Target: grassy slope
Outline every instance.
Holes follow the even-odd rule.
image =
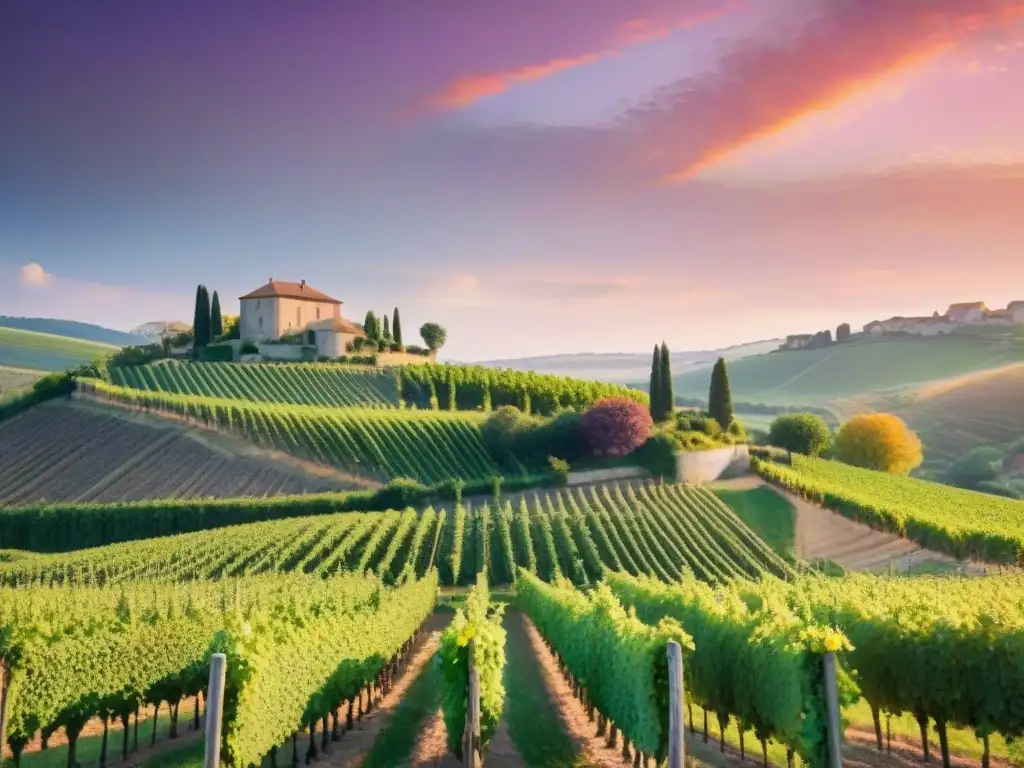
[[[956,338],[937,340],[893,340],[863,341],[816,350],[781,352],[745,358],[729,364],[729,376],[734,400],[800,405],[826,404],[834,399],[873,391],[910,386],[968,372],[1024,361],[1024,346],[1006,347],[984,338]],[[689,397],[706,397],[709,381],[708,371],[696,371],[675,377],[676,394]]]
[[[12,368],[0,366],[0,399],[6,395],[28,387],[44,374],[40,371],[31,370],[16,368]]]
[[[43,371],[60,371],[90,362],[99,357],[115,351],[117,347],[65,337],[0,327],[0,366]]]
[[[758,488],[750,490],[716,490],[715,494],[731,508],[755,533],[778,553],[791,561],[794,556],[796,513],[791,503],[782,496],[769,488]]]

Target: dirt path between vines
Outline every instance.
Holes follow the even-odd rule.
[[[355,723],[351,731],[344,732],[340,741],[331,743],[326,753],[320,753],[314,764],[336,768],[356,768],[360,766],[380,734],[386,727],[406,692],[433,657],[438,647],[441,633],[453,617],[451,613],[435,612],[428,620],[425,629],[409,663],[395,680],[387,696],[380,700],[376,709]]]

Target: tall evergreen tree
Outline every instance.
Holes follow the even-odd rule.
[[[389,318],[387,314],[383,314],[383,329],[382,336],[386,339],[391,337],[391,330],[389,324]]]
[[[394,308],[392,327],[392,332],[395,342],[398,346],[400,351],[404,351],[404,346],[402,336],[400,317],[398,307]]]
[[[661,379],[659,389],[660,421],[666,421],[672,418],[675,408],[670,356],[669,348],[663,341],[660,350],[660,375]]]
[[[659,346],[656,343],[654,346],[650,378],[650,412],[653,420],[656,422],[660,420],[661,409],[660,400],[660,393],[662,384],[661,369],[661,355]]]
[[[378,340],[380,337],[380,330],[377,318],[375,314],[372,310],[368,310],[365,318],[363,327],[367,337],[374,340]]]
[[[211,328],[210,301],[207,289],[204,285],[199,285],[197,289],[193,325],[193,342],[195,349],[209,345]]]
[[[714,366],[711,377],[708,405],[708,412],[719,424],[724,429],[728,429],[734,419],[734,414],[729,381],[724,358],[720,357]]]
[[[214,291],[211,306],[211,339],[220,337],[224,332],[220,303],[217,291]]]

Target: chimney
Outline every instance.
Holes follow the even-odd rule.
[[[303,279],[300,284],[302,288],[305,288],[306,283],[307,282]]]
[[[275,283],[274,282],[274,278],[272,277],[270,277],[268,282],[271,284]]]

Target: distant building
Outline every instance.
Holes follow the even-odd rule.
[[[863,327],[865,333],[876,336],[888,333],[904,333],[925,336],[934,336],[948,334],[960,328],[971,326],[1005,326],[1024,325],[1024,301],[1011,301],[1005,309],[989,310],[983,302],[957,303],[950,305],[945,314],[940,316],[937,311],[930,317],[893,317],[886,320],[870,322]]]
[[[787,336],[785,341],[781,348],[782,349],[800,349],[806,347],[812,342],[814,335],[812,334],[797,334]]]
[[[318,356],[336,357],[344,355],[348,343],[358,337],[366,337],[361,327],[341,317],[341,302],[308,285],[304,280],[298,283],[269,279],[268,283],[241,297],[239,327],[241,341],[264,341],[278,339],[287,334],[297,333],[303,334],[305,343],[316,346]]]
[[[134,329],[131,333],[143,336],[152,343],[160,343],[166,336],[174,336],[191,330],[191,326],[185,323],[178,321],[153,321],[143,324]]]

